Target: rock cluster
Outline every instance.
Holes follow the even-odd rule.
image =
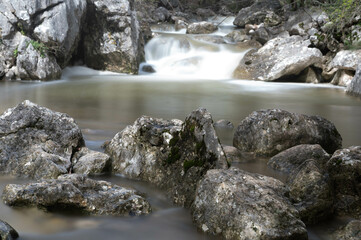
[[[144,116],[136,120],[133,126],[129,126],[115,136],[107,147],[106,152],[111,156],[113,163],[113,171],[117,173],[121,173],[130,178],[148,181],[153,183],[167,190],[174,202],[179,205],[186,206],[190,206],[194,199],[194,193],[198,182],[208,169],[215,168],[227,168],[227,163],[226,158],[215,131],[212,118],[209,112],[204,109],[197,109],[188,116],[184,123],[179,120],[169,120],[155,119]]]
[[[66,67],[72,59],[79,59],[84,61],[87,65],[96,69],[107,70],[130,73],[136,73],[140,62],[144,57],[143,47],[144,43],[139,27],[134,8],[133,0],[113,0],[105,1],[87,0],[43,1],[39,0],[33,1],[12,1],[4,0],[0,7],[0,24],[1,28],[0,39],[0,79],[4,78],[8,80],[16,79],[31,80],[52,80],[60,78],[62,68]]]
[[[360,146],[341,149],[341,138],[333,124],[322,118],[290,113],[279,109],[257,111],[242,121],[235,132],[235,147],[223,147],[218,139],[210,113],[202,107],[194,111],[183,121],[159,119],[143,116],[115,136],[106,146],[106,154],[93,151],[86,148],[79,128],[69,116],[55,112],[26,101],[0,115],[0,137],[1,171],[21,177],[28,177],[42,180],[22,185],[10,184],[5,187],[2,197],[6,205],[21,207],[35,206],[48,211],[73,211],[83,214],[124,216],[149,214],[152,206],[136,191],[106,182],[89,179],[86,175],[112,171],[130,178],[153,183],[166,190],[174,203],[191,209],[192,217],[198,228],[207,233],[223,236],[227,239],[307,239],[306,225],[317,223],[335,214],[351,214],[356,217],[361,213],[360,176],[358,166],[361,159]],[[247,172],[230,166],[230,162],[236,162],[248,156],[247,151],[269,156],[281,152],[269,160],[269,166],[289,174],[285,184],[273,178]],[[4,222],[0,227],[1,236],[12,236],[7,239],[16,239],[17,233]],[[354,227],[348,227],[352,232],[341,233],[347,236],[356,231]]]

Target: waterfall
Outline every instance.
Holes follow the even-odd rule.
[[[146,63],[141,63],[140,70],[145,65],[150,65],[155,71],[154,75],[163,76],[174,76],[191,77],[197,79],[230,79],[234,70],[246,52],[244,49],[238,48],[236,44],[224,36],[232,30],[234,26],[230,25],[231,19],[222,23],[218,31],[212,34],[204,35],[197,35],[185,34],[185,30],[175,31],[173,27],[163,25],[153,28],[154,37],[149,41],[145,47],[145,57]],[[141,70],[139,74],[145,74]]]

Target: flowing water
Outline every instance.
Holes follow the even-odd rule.
[[[232,69],[245,52],[234,46],[215,44],[198,40],[191,36],[186,36],[181,32],[175,32],[170,28],[167,33],[159,33],[147,46],[147,60],[158,72],[154,74],[133,76],[94,71],[83,67],[65,69],[62,80],[44,83],[36,82],[0,82],[0,113],[26,99],[54,110],[67,113],[74,118],[82,129],[88,147],[95,150],[101,150],[100,146],[104,141],[109,140],[119,131],[142,115],[146,115],[168,119],[176,118],[184,120],[191,111],[199,107],[205,107],[211,112],[214,120],[227,119],[236,125],[252,111],[268,108],[281,108],[292,112],[323,116],[333,122],[343,137],[343,146],[361,145],[361,100],[345,95],[344,89],[327,85],[298,84],[290,83],[268,83],[231,79]],[[154,210],[151,215],[143,217],[99,217],[66,215],[59,213],[48,213],[35,209],[15,209],[7,207],[0,200],[0,219],[7,221],[18,230],[23,240],[48,239],[204,239],[216,239],[198,232],[192,223],[189,211],[181,208],[174,207],[164,193],[150,184],[125,179],[119,176],[97,177],[120,185],[129,186],[145,193]],[[263,158],[252,162],[235,163],[235,165],[248,171],[261,173],[282,179],[282,176],[268,168]],[[348,219],[336,219],[328,223],[310,228],[310,239],[328,239],[327,232]],[[218,130],[222,144],[232,145],[233,130]],[[24,183],[30,180],[19,180],[3,175],[0,179],[0,192],[7,183]],[[224,35],[232,29],[227,24],[215,35]],[[185,50],[182,42],[187,42]]]

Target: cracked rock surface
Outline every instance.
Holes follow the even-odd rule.
[[[193,219],[197,226],[204,232],[210,233],[214,235],[221,235],[227,239],[234,239],[245,240],[249,239],[270,240],[282,239],[289,240],[300,240],[307,239],[307,232],[305,228],[305,224],[300,220],[298,212],[292,205],[286,197],[287,190],[284,184],[278,180],[257,174],[248,173],[242,170],[235,168],[231,168],[227,170],[215,169],[209,170],[202,180],[198,184],[195,201],[192,206],[192,211]]]
[[[57,179],[52,179],[44,180],[34,183],[20,185],[14,184],[10,184],[5,187],[2,195],[4,203],[10,206],[26,207],[35,206],[51,211],[60,211],[62,210],[77,211],[81,213],[96,215],[112,215],[116,216],[141,215],[151,213],[151,208],[149,203],[134,190],[118,186],[105,181],[97,181],[90,179],[83,175],[74,174],[62,175]]]
[[[0,173],[13,175],[24,178],[32,178],[36,179],[45,178],[55,178],[62,174],[68,173],[72,164],[72,156],[79,148],[84,146],[84,140],[80,129],[72,118],[65,114],[52,111],[44,107],[39,106],[27,100],[15,107],[9,109],[0,116]]]

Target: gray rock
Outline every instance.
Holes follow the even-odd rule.
[[[214,129],[212,118],[209,112],[201,108],[194,111],[188,116],[183,125],[181,121],[177,120],[168,121],[160,119],[153,119],[149,117],[141,117],[135,122],[133,126],[129,126],[115,136],[105,150],[111,157],[113,161],[113,171],[134,179],[138,179],[154,183],[160,187],[167,190],[168,194],[177,205],[185,206],[189,207],[194,199],[194,193],[198,182],[209,168],[227,168],[228,166],[224,152]]]
[[[334,76],[331,82],[331,84],[340,86],[347,87],[350,85],[352,80],[354,76],[354,74],[352,71],[346,70],[338,70]]]
[[[354,146],[347,148],[338,150],[334,153],[332,157],[327,163],[328,170],[332,181],[333,181],[336,199],[335,205],[337,213],[342,214],[351,214],[357,217],[361,214],[361,185],[360,181],[361,177],[361,146]]]
[[[141,34],[139,25],[134,8],[134,4],[133,0],[90,0],[88,10],[88,26],[84,34],[84,58],[85,64],[92,68],[100,70],[107,70],[116,72],[131,73],[137,73],[139,64],[144,58],[144,40]]]
[[[110,172],[111,168],[111,164],[110,157],[106,154],[99,152],[94,151],[89,149],[85,147],[83,147],[73,155],[72,162],[73,165],[72,172],[79,174],[91,175],[96,174],[100,174],[108,172]]]
[[[161,0],[159,1],[162,6],[168,9],[173,10],[174,10],[180,6],[179,0]]]
[[[283,183],[275,179],[257,174],[253,174],[234,168],[227,170],[209,170],[197,187],[196,198],[192,207],[192,213],[193,219],[199,229],[205,232],[215,235],[221,235],[227,239],[307,239],[307,232],[304,224],[299,218],[298,212],[291,204],[285,196],[287,190]]]
[[[306,144],[301,144],[303,145],[298,145],[290,148],[277,154],[270,159],[267,164],[272,168],[282,172],[290,173],[300,166],[308,159],[313,159],[321,166],[325,165],[328,160],[332,157],[327,153],[324,150],[319,144],[312,145]]]
[[[202,20],[207,20],[208,18],[216,16],[216,13],[211,10],[212,9],[199,8],[196,10],[196,14],[202,18]]]
[[[214,23],[208,22],[202,21],[204,22],[198,22],[189,24],[187,27],[187,34],[207,34],[215,32],[218,28]]]
[[[84,146],[84,142],[81,131],[72,118],[65,114],[54,112],[46,108],[37,105],[28,101],[24,101],[16,107],[8,109],[0,118],[0,172],[4,174],[10,174],[24,178],[54,178],[69,171],[71,167],[71,158],[78,148]]]
[[[170,152],[170,144],[174,144],[173,135],[177,136],[182,126],[183,122],[179,120],[175,119],[169,121],[167,120],[153,118],[146,116],[142,116],[135,121],[133,125],[128,126],[123,130],[115,135],[104,151],[109,154],[112,160],[112,164],[113,172],[122,174],[129,178],[142,180],[160,185],[164,183],[166,178],[166,172],[164,166],[164,162],[167,158]]]
[[[224,128],[233,129],[234,127],[233,123],[227,120],[223,119],[221,119],[214,123],[214,127],[219,128]]]
[[[359,220],[352,220],[345,226],[334,233],[332,237],[332,240],[357,240],[361,239],[361,221]]]
[[[55,58],[47,53],[46,46],[40,43],[30,39],[31,38],[23,37],[19,44],[18,51],[18,55],[16,61],[18,76],[23,80],[49,80],[60,79],[62,71]]]
[[[237,162],[241,162],[244,154],[239,150],[236,148],[232,146],[222,146],[223,148],[223,150],[227,158],[227,161],[231,163]]]
[[[59,65],[63,67],[67,64],[77,48],[80,39],[81,27],[85,18],[86,7],[87,5],[86,0],[76,0],[72,1],[68,0],[43,1],[39,0],[33,1],[3,0],[0,9],[0,15],[1,37],[2,43],[0,47],[0,55],[3,55],[9,69],[20,62],[22,65],[18,67],[21,69],[19,78],[32,79],[57,79],[59,75]],[[17,53],[22,41],[26,36],[31,38],[34,43],[34,48],[39,52],[39,46],[43,53],[37,54],[32,50],[23,51],[24,56]],[[15,58],[21,58],[20,61]],[[36,75],[32,76],[35,71]]]
[[[361,57],[361,50],[353,50],[355,51],[349,50],[344,50],[339,52],[338,52],[332,61],[330,65],[332,66],[330,67],[337,68],[347,70],[351,70],[356,71],[357,65],[359,64]]]
[[[257,52],[256,50],[250,51],[246,54],[234,72],[234,77],[241,79],[247,79],[267,81],[275,81],[288,76],[297,75],[309,66],[322,61],[322,53],[317,48],[309,48],[310,42],[309,40],[304,40],[299,36],[292,36],[290,37],[278,37],[269,41],[261,48]]]
[[[247,41],[251,39],[250,36],[246,35],[246,32],[243,30],[235,30],[225,36],[231,39],[235,42],[240,42]]]
[[[163,22],[167,21],[171,18],[171,14],[167,9],[163,7],[160,7],[156,9],[153,13],[153,17],[156,22]]]
[[[186,29],[188,25],[189,24],[185,21],[181,19],[176,19],[175,22],[175,30],[178,31],[182,29]]]
[[[18,238],[19,236],[19,235],[16,230],[7,223],[1,220],[0,221],[0,239],[5,240],[13,240]]]
[[[247,24],[259,24],[264,22],[266,18],[267,15],[273,12],[273,14],[276,15],[274,12],[276,12],[280,10],[282,6],[278,0],[257,0],[254,4],[248,7],[241,9],[237,15],[233,23],[235,25],[242,28]]]
[[[289,188],[289,198],[298,211],[303,222],[307,224],[314,224],[326,219],[333,214],[333,193],[330,179],[319,166],[318,162],[312,159],[309,159],[303,163],[296,169],[292,173],[287,180],[287,184]]]
[[[20,185],[10,184],[5,187],[2,197],[5,204],[11,206],[25,207],[36,206],[51,211],[71,210],[94,215],[112,215],[116,216],[139,215],[147,214],[151,212],[151,208],[148,202],[134,190],[124,188],[105,181],[96,181],[88,178],[82,175],[72,174],[61,176],[57,179],[44,180],[34,183]]]
[[[361,96],[361,64],[359,64],[357,68],[357,70],[354,76],[354,77],[351,82],[347,88],[347,93],[352,95]]]
[[[253,152],[258,155],[269,156],[273,156],[282,151],[297,145],[304,144],[320,144],[328,153],[332,153],[342,147],[342,139],[333,123],[319,116],[309,116],[301,114],[291,113],[284,110],[276,109],[267,110],[253,111],[248,117],[241,121],[234,135],[233,144],[235,147],[242,151],[249,152]]]

